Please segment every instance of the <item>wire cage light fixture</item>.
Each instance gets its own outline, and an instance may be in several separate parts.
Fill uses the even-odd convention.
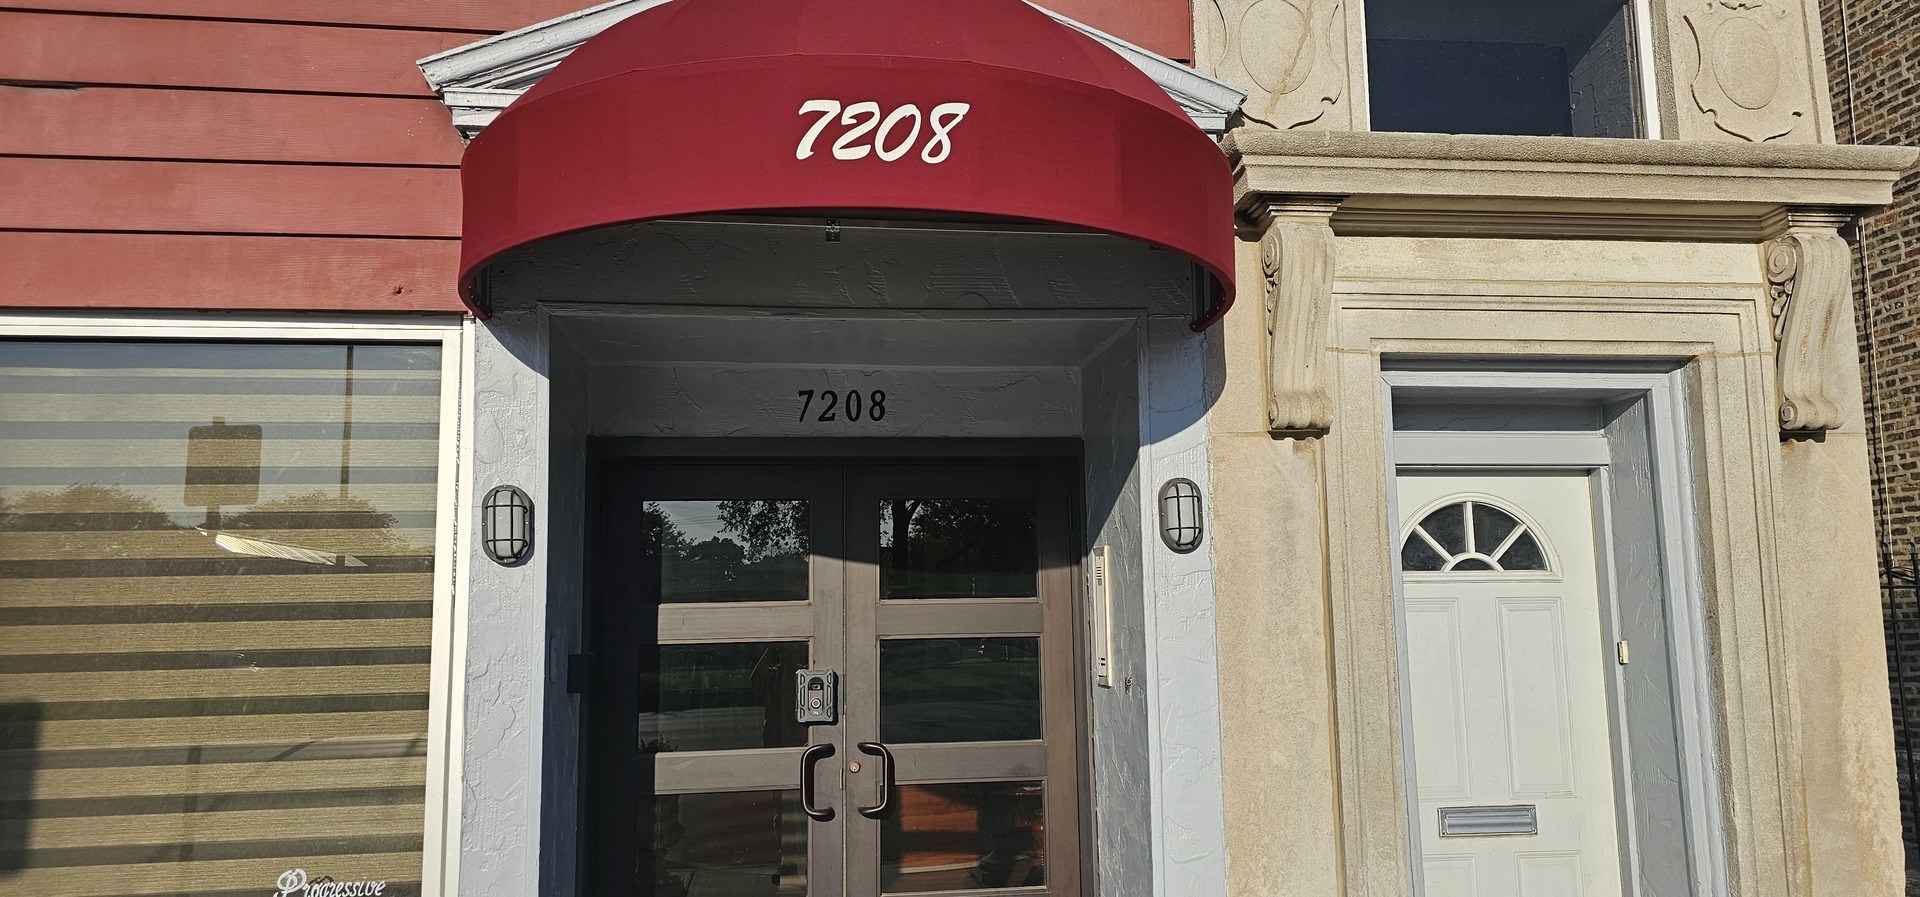
[[[1188,478],[1175,478],[1166,482],[1159,491],[1159,514],[1163,541],[1172,551],[1184,553],[1192,551],[1199,546],[1203,533],[1201,493],[1198,485]]]
[[[503,566],[514,566],[525,562],[530,555],[533,543],[533,504],[527,494],[516,486],[500,485],[488,492],[481,505],[481,544],[488,557]]]

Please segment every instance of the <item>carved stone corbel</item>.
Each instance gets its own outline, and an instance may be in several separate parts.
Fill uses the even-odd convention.
[[[1848,220],[1843,212],[1790,211],[1788,232],[1765,245],[1765,264],[1771,298],[1780,424],[1788,432],[1838,429],[1846,420],[1851,386],[1857,382],[1858,347],[1854,318],[1849,248],[1835,230]]]
[[[1264,209],[1265,228],[1261,242],[1262,262],[1265,275],[1266,375],[1269,430],[1276,434],[1321,433],[1331,427],[1333,410],[1326,384],[1333,304],[1332,289],[1336,242],[1329,222],[1341,198],[1307,197],[1269,202]]]

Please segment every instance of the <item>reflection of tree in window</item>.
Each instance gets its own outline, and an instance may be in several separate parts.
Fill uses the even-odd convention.
[[[881,596],[891,599],[949,597],[1023,598],[1036,596],[1037,542],[1034,506],[1030,499],[891,499],[880,502]]]
[[[316,491],[261,503],[221,518],[218,530],[179,523],[148,499],[120,486],[76,484],[59,489],[28,492],[11,503],[0,499],[0,531],[89,534],[84,544],[69,542],[63,552],[106,574],[109,565],[139,563],[144,570],[163,562],[177,574],[297,572],[307,574],[361,567],[370,572],[423,572],[431,568],[431,545],[416,544],[395,531],[398,519],[362,499]],[[134,561],[155,552],[167,561]]]
[[[667,602],[705,602],[806,600],[809,512],[805,501],[736,500],[651,502],[642,509],[644,548],[660,565],[660,600]],[[703,527],[711,531],[705,538],[688,531]]]
[[[349,495],[336,495],[320,490],[261,503],[226,518],[223,526],[230,532],[242,532],[262,538],[300,544],[326,554],[358,558],[368,566],[379,566],[396,557],[430,551],[430,546],[414,545],[394,531],[397,521],[395,515],[381,511],[364,499]]]
[[[93,484],[75,484],[56,491],[37,491],[24,494],[13,504],[0,497],[0,528],[16,531],[108,531],[173,530],[181,528],[152,502],[119,487]]]
[[[796,501],[733,500],[719,502],[719,519],[726,530],[739,534],[745,542],[746,554],[757,558],[778,554],[803,554],[807,552],[809,519],[807,503]]]

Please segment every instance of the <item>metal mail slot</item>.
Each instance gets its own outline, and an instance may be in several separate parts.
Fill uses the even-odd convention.
[[[1438,809],[1439,835],[1446,836],[1536,835],[1538,831],[1536,806],[1530,805],[1513,805],[1509,806],[1448,807]]]

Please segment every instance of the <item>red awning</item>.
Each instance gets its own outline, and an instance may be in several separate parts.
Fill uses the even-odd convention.
[[[586,229],[648,220],[724,213],[839,214],[942,220],[1004,220],[1055,224],[1125,237],[1185,254],[1207,270],[1211,309],[1195,327],[1215,321],[1232,299],[1233,229],[1230,171],[1221,151],[1152,80],[1115,53],[1016,0],[677,0],[618,23],[587,42],[496,119],[468,147],[463,162],[464,215],[461,278],[471,305],[474,273],[491,258],[538,240]]]

